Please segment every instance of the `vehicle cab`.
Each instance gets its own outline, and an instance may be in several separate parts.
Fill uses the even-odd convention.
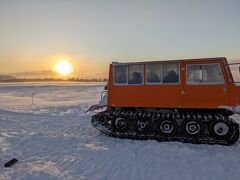
[[[224,107],[230,107],[239,105],[240,100],[239,96],[240,92],[234,81],[228,64],[226,58],[221,57],[219,58],[211,58],[193,59],[164,61],[140,62],[128,63],[111,63],[109,70],[108,99],[108,107],[131,107],[154,108],[193,108],[214,109]]]

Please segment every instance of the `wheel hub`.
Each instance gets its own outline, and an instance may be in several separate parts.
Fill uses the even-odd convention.
[[[171,133],[173,130],[173,125],[171,121],[166,120],[164,121],[160,124],[160,130],[164,133]]]
[[[229,130],[229,128],[227,124],[223,122],[219,122],[215,124],[213,129],[215,134],[219,136],[224,136],[228,134]]]
[[[189,121],[191,122],[186,123],[186,132],[191,135],[195,135],[199,133],[201,129],[200,124],[198,122],[194,121]]]
[[[120,118],[116,118],[115,125],[118,129],[122,130],[126,128],[127,124],[125,119],[118,117]]]
[[[137,123],[137,127],[138,131],[143,132],[148,132],[150,129],[150,122],[147,120],[138,120]]]
[[[103,124],[106,122],[106,117],[103,117],[99,118],[100,123]]]
[[[147,126],[145,122],[142,122],[139,124],[141,129],[147,128],[145,127]]]

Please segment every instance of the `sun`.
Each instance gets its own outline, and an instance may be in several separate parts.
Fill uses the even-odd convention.
[[[53,68],[53,72],[54,71],[60,74],[61,75],[65,76],[68,75],[73,72],[73,67],[71,63],[66,60],[62,60],[56,64]]]

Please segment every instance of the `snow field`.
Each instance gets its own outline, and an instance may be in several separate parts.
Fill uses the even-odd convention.
[[[145,141],[137,141],[122,139],[116,139],[102,134],[91,126],[91,113],[84,113],[91,104],[97,103],[104,84],[99,83],[31,83],[0,84],[0,179],[83,179],[120,179],[133,179],[139,180],[143,179],[182,180],[236,180],[240,179],[240,146],[239,141],[234,145],[229,147],[214,145],[201,145],[185,144],[178,142],[165,142],[161,143],[153,140]],[[11,168],[3,168],[4,163],[15,157],[20,161]],[[239,119],[239,115],[234,115],[234,119]]]

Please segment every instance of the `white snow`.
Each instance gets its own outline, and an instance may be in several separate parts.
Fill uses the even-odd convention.
[[[235,145],[228,147],[216,145],[201,145],[185,144],[178,142],[168,142],[161,143],[153,140],[145,141],[137,141],[111,138],[101,133],[92,127],[90,121],[92,113],[84,114],[90,105],[98,103],[104,84],[102,83],[15,83],[13,84],[0,84],[0,180],[11,179],[95,179],[103,180],[112,179],[134,179],[194,180],[236,180],[240,179],[240,145],[239,140]],[[13,158],[17,158],[20,161],[10,168],[4,168],[4,163]],[[238,115],[234,115],[234,119],[240,119]]]
[[[228,110],[237,114],[240,114],[240,105],[235,105],[237,106],[218,106],[218,108]]]

